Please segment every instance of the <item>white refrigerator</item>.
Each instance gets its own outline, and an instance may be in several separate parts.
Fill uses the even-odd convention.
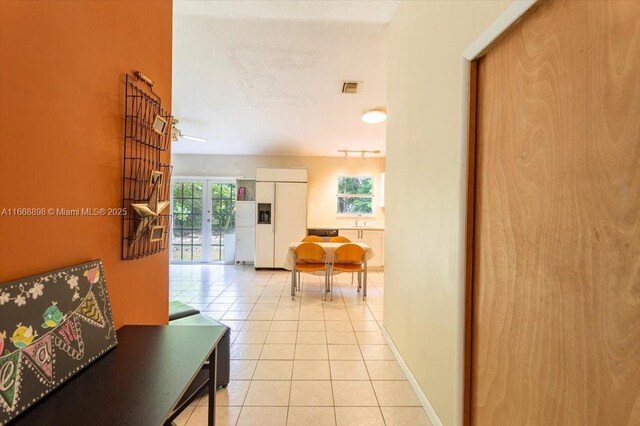
[[[306,236],[307,216],[307,169],[258,169],[256,173],[256,225],[255,268],[282,268],[286,257],[288,248],[292,242],[300,240]]]

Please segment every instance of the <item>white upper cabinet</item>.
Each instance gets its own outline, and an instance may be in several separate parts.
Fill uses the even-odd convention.
[[[256,181],[271,182],[308,182],[308,169],[284,169],[262,168],[256,168]]]

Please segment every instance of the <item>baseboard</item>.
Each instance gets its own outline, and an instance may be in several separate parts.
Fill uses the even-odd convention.
[[[403,359],[389,334],[383,326],[381,329],[385,339],[401,368],[407,378],[409,383],[415,392],[419,400],[426,412],[433,426],[441,426],[443,425],[432,406],[413,375],[405,361]]]

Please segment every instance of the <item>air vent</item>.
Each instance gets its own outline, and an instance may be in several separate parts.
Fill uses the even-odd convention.
[[[356,94],[358,90],[358,86],[359,84],[358,82],[350,81],[344,81],[343,84],[342,89],[342,93],[347,94]]]

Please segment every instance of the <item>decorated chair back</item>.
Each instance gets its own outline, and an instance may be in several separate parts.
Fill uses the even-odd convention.
[[[117,344],[116,335],[101,260],[86,263],[34,276],[0,284],[0,424],[5,424],[100,357]]]

